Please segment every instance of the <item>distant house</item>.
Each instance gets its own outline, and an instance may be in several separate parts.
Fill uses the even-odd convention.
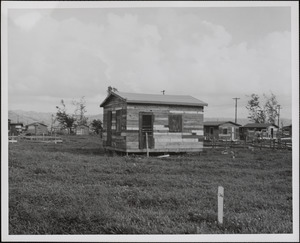
[[[89,135],[89,126],[85,125],[80,125],[76,127],[76,135]]]
[[[241,125],[230,121],[207,121],[203,123],[204,127],[204,134],[205,140],[210,140],[214,139],[219,140],[234,141],[239,139],[239,127],[241,127]]]
[[[48,129],[47,125],[44,124],[39,122],[36,122],[26,125],[26,134],[35,135],[41,135],[45,134],[44,135],[48,134]]]
[[[292,125],[288,125],[290,126],[283,126],[282,129],[282,133],[283,137],[292,137]]]
[[[8,120],[9,130],[9,135],[13,136],[17,136],[18,135],[22,132],[23,128],[23,123],[17,122],[19,123],[12,123],[10,119]]]
[[[274,124],[268,123],[248,123],[240,128],[241,139],[247,139],[245,138],[251,139],[259,137],[265,139],[276,138],[277,133],[278,129],[278,126]]]
[[[173,95],[128,93],[118,92],[111,92],[99,106],[104,108],[103,119],[103,135],[102,137],[104,149],[109,150],[134,153],[147,151],[147,146],[149,152],[198,152],[203,150],[203,118],[204,107],[208,104],[189,95]]]

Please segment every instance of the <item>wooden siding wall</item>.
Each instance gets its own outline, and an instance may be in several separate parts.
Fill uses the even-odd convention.
[[[40,125],[38,125],[37,124],[36,129],[34,125],[30,125],[27,130],[26,133],[37,134],[48,134],[48,128],[44,126]]]
[[[118,110],[122,110],[121,114],[121,127],[123,130],[126,129],[126,103],[120,99],[113,96],[104,108],[103,117],[103,131],[102,135],[103,145],[106,146],[107,144],[107,115],[110,110],[112,113],[111,135],[112,139],[111,140],[111,147],[115,149],[116,150],[125,150],[126,148],[126,136],[121,132],[117,132],[116,129],[116,111]]]
[[[239,126],[234,125],[230,123],[225,123],[221,125],[217,127],[218,126],[205,126],[204,131],[205,131],[204,134],[207,140],[208,139],[213,139],[231,140],[233,136],[235,140],[236,139],[239,139]],[[223,134],[223,129],[227,129],[227,134]],[[213,134],[214,135],[210,134],[210,129],[213,128]],[[232,128],[234,128],[234,133],[232,136]]]
[[[226,140],[230,141],[233,137],[233,139],[238,139],[239,137],[239,127],[234,125],[230,123],[226,123],[219,126],[219,139]],[[223,134],[223,129],[227,129],[227,134]],[[232,133],[232,128],[234,129]]]
[[[139,151],[139,112],[152,112],[154,116],[153,130],[154,144],[154,149],[149,150],[155,152],[178,152],[197,151],[201,151],[203,147],[203,107],[192,107],[164,105],[145,105],[127,104],[127,124],[126,131],[122,131],[122,136],[126,137],[126,141],[127,151],[138,152]],[[182,132],[169,132],[169,122],[168,115],[173,114],[182,115]]]

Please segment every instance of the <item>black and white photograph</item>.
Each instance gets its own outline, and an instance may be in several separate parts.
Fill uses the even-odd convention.
[[[299,1],[38,1],[1,1],[1,216],[1,241],[76,242],[299,242]]]

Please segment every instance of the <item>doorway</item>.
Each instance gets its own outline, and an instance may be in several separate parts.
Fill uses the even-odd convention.
[[[147,144],[146,141],[146,136],[148,136],[148,148],[154,148],[154,144],[153,129],[154,116],[153,113],[149,112],[140,112],[139,117],[139,148],[142,149],[146,149]]]

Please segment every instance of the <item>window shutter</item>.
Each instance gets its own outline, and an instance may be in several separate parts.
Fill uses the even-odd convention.
[[[182,115],[169,115],[169,131],[172,132],[182,132]]]

